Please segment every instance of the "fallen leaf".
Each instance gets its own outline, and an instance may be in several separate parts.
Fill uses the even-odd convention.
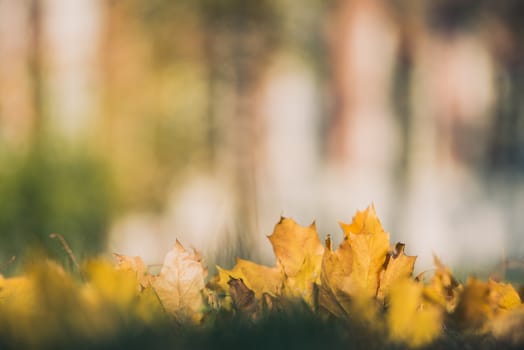
[[[501,339],[515,346],[520,346],[524,345],[524,305],[521,305],[517,307],[497,318],[492,322],[491,329],[493,334],[497,339]]]
[[[438,337],[442,330],[443,308],[437,305],[427,301],[424,297],[424,285],[404,277],[391,286],[389,307],[386,317],[390,338],[395,342],[404,343],[412,347],[417,347],[428,344]]]
[[[131,257],[115,253],[113,255],[116,257],[117,261],[116,269],[124,271],[129,271],[133,272],[136,276],[138,284],[139,291],[150,286],[150,276],[144,263],[142,259],[139,256]]]
[[[340,223],[344,233],[344,239],[336,251],[332,252],[330,237],[326,242],[326,247],[322,261],[321,274],[321,281],[319,289],[319,307],[338,317],[347,317],[359,305],[366,305],[366,314],[373,315],[373,310],[368,310],[369,300],[376,298],[382,302],[392,286],[397,280],[411,275],[416,257],[409,257],[404,254],[404,245],[398,245],[395,252],[388,253],[389,247],[389,236],[382,227],[377,217],[373,205],[363,211],[356,214],[351,224]]]
[[[257,301],[255,297],[255,293],[247,287],[244,283],[242,279],[238,279],[231,277],[228,283],[230,287],[230,292],[233,304],[236,310],[249,316],[254,317],[256,313],[257,309]]]
[[[119,310],[126,311],[138,294],[136,274],[132,271],[117,270],[111,262],[101,259],[95,259],[88,262],[84,269],[88,279],[89,285],[93,287],[97,298],[102,299],[103,303],[109,304],[117,306]]]
[[[310,260],[312,266],[314,266],[314,272],[318,274],[312,277],[319,280],[320,264],[324,248],[321,243],[316,230],[315,224],[305,227],[299,225],[291,219],[287,218],[281,218],[280,222],[275,226],[274,231],[268,238],[272,245],[277,261],[277,266],[281,266],[286,276],[291,277],[296,276],[304,265],[306,258]]]
[[[434,261],[436,268],[434,275],[425,289],[425,294],[435,302],[445,307],[448,313],[452,313],[458,304],[460,295],[463,291],[463,287],[453,276],[450,269],[441,262],[435,254]]]
[[[404,254],[405,246],[403,243],[397,243],[394,251],[389,253],[386,259],[385,267],[380,276],[379,286],[377,294],[377,299],[380,301],[384,301],[392,286],[400,280],[411,276],[413,272],[416,259],[416,256],[408,256]]]
[[[172,250],[167,253],[159,275],[152,280],[152,285],[160,300],[166,312],[179,321],[188,320],[198,322],[202,319],[204,306],[202,291],[206,285],[204,281],[207,271],[202,265],[200,256],[195,252],[189,252],[177,240],[175,245]]]
[[[354,235],[365,234],[373,234],[381,232],[385,232],[384,231],[381,224],[376,212],[374,205],[373,204],[362,211],[358,211],[353,218],[351,224],[340,223],[341,226],[344,232],[344,239],[351,239]]]
[[[212,283],[226,292],[229,288],[229,281],[231,277],[238,279],[242,279],[244,284],[251,290],[254,291],[257,298],[261,297],[263,293],[269,293],[273,295],[278,294],[282,284],[282,279],[280,271],[274,267],[269,267],[257,264],[247,260],[241,259],[237,259],[236,264],[231,270],[228,270],[217,267],[218,271],[218,274]]]
[[[276,267],[269,267],[260,265],[238,258],[236,264],[230,271],[218,267],[219,275],[210,283],[226,291],[229,289],[227,285],[230,277],[237,279],[241,278],[246,287],[253,291],[258,301],[265,293],[274,296],[285,296],[289,298],[302,298],[311,308],[315,308],[315,299],[314,295],[315,285],[320,283],[320,274],[321,264],[324,248],[320,242],[314,223],[308,227],[300,226],[291,219],[281,218],[280,222],[275,226],[274,231],[268,238],[273,247],[276,259]]]
[[[283,295],[289,298],[298,298],[303,300],[314,310],[316,302],[315,297],[316,285],[320,284],[320,263],[311,259],[310,256],[306,256],[304,263],[296,274],[292,277],[284,275],[282,286],[282,295]]]
[[[503,310],[510,310],[515,308],[521,306],[522,302],[518,293],[511,284],[507,283],[500,282],[490,279],[487,281],[490,292],[489,296],[491,305],[495,305],[499,308]]]
[[[495,324],[500,337],[504,336],[503,328],[508,328],[504,325],[505,316],[512,310],[522,307],[519,295],[511,285],[491,280],[487,282],[480,281],[475,278],[469,278],[463,292],[459,303],[453,316],[458,325],[462,329],[466,329],[473,330],[480,333],[484,333],[492,331]]]
[[[377,295],[379,283],[379,275],[384,266],[389,247],[389,236],[383,229],[377,216],[373,204],[362,212],[358,211],[351,224],[341,224],[346,239],[350,244],[352,252],[352,269],[349,276],[350,280],[348,287],[348,293],[353,296],[374,297]]]
[[[350,277],[353,266],[353,253],[348,240],[343,241],[334,253],[330,248],[325,250],[322,262],[321,273],[321,282],[319,288],[319,307],[324,309],[337,317],[342,317],[347,316],[350,311],[350,295],[352,291],[352,282]],[[330,240],[326,246],[330,246]]]
[[[31,299],[30,295],[31,295],[34,289],[32,280],[25,276],[12,277],[7,279],[0,275],[0,304],[9,303],[14,299],[23,297],[27,295]],[[30,304],[27,305],[30,306]]]

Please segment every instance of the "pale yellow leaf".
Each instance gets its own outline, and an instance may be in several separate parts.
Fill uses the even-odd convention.
[[[200,256],[196,253],[187,251],[177,240],[172,250],[167,253],[160,274],[152,281],[152,285],[166,311],[178,320],[192,320],[196,322],[200,321],[203,315],[204,302],[202,295],[202,291],[205,286],[204,281],[207,271],[202,265]]]

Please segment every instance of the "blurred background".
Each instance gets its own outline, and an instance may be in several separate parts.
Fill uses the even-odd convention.
[[[0,0],[0,272],[5,274],[17,268],[9,260],[39,249],[71,265],[63,247],[48,234],[61,233],[79,258],[111,252],[143,256],[148,264],[158,264],[177,237],[184,245],[201,250],[211,268],[216,262],[230,268],[236,255],[272,265],[274,259],[266,237],[282,215],[295,218],[303,226],[315,221],[322,238],[329,233],[339,242],[342,234],[337,221],[349,222],[356,211],[373,203],[392,240],[406,241],[408,254],[419,256],[417,271],[431,269],[433,252],[452,267],[468,271],[483,269],[503,275],[506,267],[524,269],[524,48],[523,1],[438,0],[429,2],[410,0],[278,0]]]

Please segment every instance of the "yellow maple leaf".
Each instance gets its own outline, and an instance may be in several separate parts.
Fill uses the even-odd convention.
[[[29,302],[35,298],[33,294],[34,290],[33,281],[25,276],[12,277],[7,279],[0,275],[0,304],[5,305],[10,304],[10,306],[12,302],[19,302],[22,308],[32,308],[32,302]]]
[[[18,343],[18,347],[27,348],[38,348],[59,336],[62,331],[59,317],[50,317],[57,313],[63,313],[70,312],[69,308],[75,306],[76,297],[75,293],[76,289],[73,281],[58,264],[46,259],[36,259],[37,263],[27,264],[25,275],[1,280],[0,285],[0,330],[2,338],[13,338]],[[77,320],[70,318],[71,323]]]
[[[126,307],[137,294],[136,285],[137,283],[134,274],[129,271],[117,271],[110,262],[100,259],[96,259],[88,262],[85,268],[85,272],[88,278],[89,283],[94,286],[99,293],[103,298],[114,302],[124,308]]]
[[[485,326],[487,321],[494,316],[494,309],[490,302],[489,298],[490,292],[488,284],[470,276],[467,281],[459,303],[453,315],[454,318],[460,328],[465,328],[486,331]]]
[[[404,254],[405,245],[401,243],[397,243],[394,251],[388,254],[385,264],[385,268],[380,275],[379,286],[377,293],[377,300],[383,301],[388,294],[392,286],[400,280],[411,276],[413,272],[416,259],[416,256],[408,256]]]
[[[103,336],[108,336],[119,326],[117,322],[128,315],[128,309],[121,308],[121,287],[125,289],[125,284],[111,284],[112,278],[102,281],[98,278],[99,274],[92,280],[91,269],[85,270],[88,281],[82,285],[55,262],[44,258],[28,265],[25,275],[0,281],[0,331],[2,335],[14,338],[22,348],[41,348],[62,338],[64,333],[74,336],[90,337]],[[112,287],[112,294],[116,297],[110,300],[101,296],[104,292],[110,293]],[[136,294],[136,281],[129,284],[132,291]],[[91,294],[84,293],[87,289],[91,290]],[[97,288],[99,282],[103,292]],[[112,265],[108,263],[107,268],[112,269]]]
[[[273,247],[276,260],[276,267],[263,266],[243,259],[237,259],[236,265],[230,270],[223,269],[218,267],[219,275],[210,283],[226,291],[230,290],[229,282],[231,277],[235,279],[242,279],[244,285],[254,292],[257,299],[261,299],[264,294],[271,296],[283,296],[302,299],[314,309],[314,285],[320,283],[320,274],[321,264],[324,248],[321,243],[314,224],[307,227],[301,226],[291,219],[287,218],[282,218],[275,226],[273,233],[268,238]]]
[[[469,278],[463,292],[459,303],[453,316],[459,327],[485,333],[493,330],[495,324],[498,331],[502,336],[504,325],[504,321],[505,315],[510,311],[522,307],[522,304],[519,295],[511,285],[491,280],[487,282],[480,281],[474,278]]]
[[[341,223],[345,238],[350,243],[352,252],[352,269],[350,274],[349,293],[350,295],[366,297],[375,297],[377,293],[379,284],[379,275],[384,266],[389,247],[389,236],[383,229],[377,216],[373,204],[365,210],[357,212],[351,224],[347,224]]]
[[[489,296],[491,304],[496,306],[502,310],[510,310],[520,306],[522,303],[519,295],[512,285],[508,283],[498,282],[490,278],[487,283],[490,290],[490,294]]]
[[[30,343],[35,341],[33,336],[29,336],[34,325],[33,319],[40,308],[37,297],[37,293],[34,279],[26,276],[22,276],[6,278],[0,275],[0,335],[2,338],[9,337],[22,340],[22,344]]]
[[[285,296],[293,298],[300,298],[306,302],[311,308],[315,307],[314,293],[315,289],[315,285],[320,283],[321,265],[324,248],[321,243],[314,223],[307,227],[299,225],[293,220],[288,218],[281,218],[280,222],[276,225],[273,234],[268,237],[272,245],[277,261],[277,269],[280,269],[283,275],[282,291]]]
[[[319,306],[338,317],[347,316],[356,305],[350,305],[356,301],[360,305],[370,306],[369,300],[376,298],[382,302],[392,286],[398,280],[410,276],[413,270],[416,257],[405,256],[403,244],[397,244],[395,251],[389,253],[389,236],[382,227],[372,205],[365,210],[357,212],[351,224],[341,223],[345,238],[336,251],[331,251],[331,242],[328,236],[321,269],[321,283],[319,289]],[[372,310],[367,310],[366,314],[373,314]]]
[[[159,275],[152,280],[152,285],[160,300],[166,312],[179,321],[185,320],[200,321],[203,316],[204,303],[202,293],[205,286],[204,281],[207,271],[202,264],[200,256],[195,252],[188,251],[177,241],[172,250],[167,253]]]
[[[150,286],[150,276],[145,265],[143,261],[140,256],[131,257],[115,253],[113,253],[117,260],[116,269],[124,271],[129,271],[133,272],[136,276],[138,284],[139,291]]]
[[[254,292],[257,299],[261,297],[265,292],[274,295],[278,294],[281,288],[282,280],[280,272],[277,268],[260,265],[250,261],[238,258],[234,267],[230,270],[228,270],[217,267],[218,271],[218,275],[216,277],[211,283],[219,287],[225,291],[229,291],[229,281],[231,277],[238,279],[242,279],[244,284],[251,290]]]
[[[442,307],[424,299],[424,286],[421,284],[407,278],[403,278],[391,286],[389,307],[386,317],[390,338],[395,342],[404,343],[415,348],[432,342],[442,332],[443,309]]]
[[[376,212],[375,208],[373,204],[372,204],[362,211],[358,211],[353,218],[351,224],[341,223],[340,224],[344,232],[344,239],[350,239],[356,235],[363,234],[375,234],[380,232],[384,233],[382,226]]]
[[[315,223],[307,227],[298,225],[294,220],[287,218],[281,218],[280,222],[275,226],[274,231],[268,238],[272,245],[277,261],[277,266],[281,266],[286,276],[291,277],[296,276],[304,265],[306,258],[310,260],[311,264],[315,267],[313,273],[315,279],[319,278],[320,264],[324,248],[321,243],[317,233]]]
[[[304,300],[311,308],[315,308],[315,286],[320,283],[320,263],[315,259],[313,260],[310,256],[306,256],[305,261],[294,277],[283,275],[282,291],[282,295],[291,298],[298,298]]]
[[[350,310],[350,295],[352,291],[352,282],[349,276],[351,275],[353,264],[353,252],[348,240],[346,240],[341,243],[337,250],[333,252],[330,248],[331,244],[329,236],[326,243],[326,248],[323,257],[321,269],[321,283],[319,289],[319,307],[324,309],[329,312],[338,317],[347,316]]]
[[[452,313],[458,304],[460,295],[463,291],[463,287],[453,276],[450,269],[441,262],[435,254],[434,259],[434,263],[436,267],[435,273],[426,287],[425,290],[426,295],[435,302],[445,307],[448,313]]]
[[[492,321],[491,328],[492,333],[496,338],[501,339],[514,345],[518,345],[522,346],[524,343],[524,332],[522,331],[524,328],[524,304],[522,304],[517,307],[513,308],[509,311],[498,317]]]

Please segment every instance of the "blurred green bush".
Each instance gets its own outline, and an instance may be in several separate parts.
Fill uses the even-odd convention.
[[[105,246],[108,227],[113,209],[112,185],[109,172],[103,162],[82,148],[69,149],[61,145],[45,142],[34,146],[24,154],[19,153],[4,154],[0,159],[0,273],[7,274],[17,269],[18,264],[5,265],[15,255],[18,262],[26,254],[37,251],[61,261],[69,268],[72,263],[60,242],[49,237],[50,233],[58,233],[62,235],[79,258],[95,255],[103,250]]]

